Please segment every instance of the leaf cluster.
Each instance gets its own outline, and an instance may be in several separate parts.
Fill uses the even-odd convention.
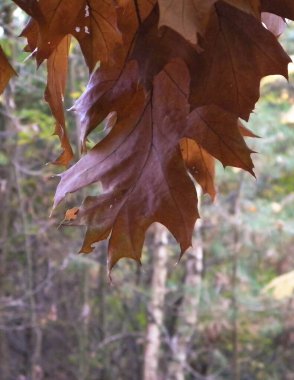
[[[277,40],[285,26],[285,18],[294,20],[294,5],[292,0],[75,0],[14,0],[31,18],[21,35],[27,39],[26,50],[35,58],[38,65],[46,61],[48,73],[45,95],[56,121],[55,133],[59,136],[63,151],[56,164],[68,165],[74,155],[67,135],[63,104],[66,82],[70,47],[72,36],[78,41],[90,74],[89,85],[73,107],[81,119],[80,144],[84,155],[77,163],[60,175],[61,179],[56,191],[55,207],[68,195],[92,184],[102,183],[103,193],[96,196],[87,197],[81,206],[66,214],[67,224],[88,226],[81,252],[90,253],[95,243],[109,238],[109,270],[122,256],[140,261],[145,232],[153,222],[159,222],[166,226],[180,244],[182,254],[191,244],[192,232],[198,215],[195,183],[199,183],[204,192],[215,196],[214,175],[216,159],[226,166],[238,167],[254,174],[250,150],[243,137],[254,137],[253,133],[243,126],[241,120],[248,120],[260,95],[260,80],[266,75],[279,74],[287,78],[290,59]],[[0,50],[0,92],[15,73]],[[87,152],[87,138],[103,122],[108,134]]]

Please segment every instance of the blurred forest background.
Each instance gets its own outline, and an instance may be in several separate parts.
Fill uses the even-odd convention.
[[[171,236],[158,224],[151,228],[145,245],[142,268],[127,259],[120,262],[113,271],[113,285],[108,282],[106,263],[106,244],[99,245],[92,256],[77,255],[82,241],[82,231],[74,228],[58,228],[65,214],[62,207],[49,218],[57,179],[52,177],[61,170],[50,164],[60,153],[57,137],[52,137],[54,122],[44,98],[46,64],[36,71],[34,62],[22,50],[26,41],[18,36],[27,19],[9,0],[0,1],[0,42],[19,74],[0,99],[0,380],[268,380],[294,380],[294,119],[294,66],[290,67],[290,83],[279,77],[266,78],[262,85],[262,98],[248,126],[263,139],[249,139],[250,148],[260,153],[254,155],[257,179],[236,169],[217,167],[218,196],[213,204],[208,197],[200,197],[202,218],[195,229],[194,248],[176,265],[180,251]],[[68,109],[84,90],[87,80],[87,73],[77,46],[73,46],[70,59],[70,70],[66,104]],[[288,53],[294,55],[294,25],[290,24],[282,40]],[[73,113],[67,112],[71,141],[76,142],[79,124]],[[68,199],[67,208],[79,205],[81,194]]]

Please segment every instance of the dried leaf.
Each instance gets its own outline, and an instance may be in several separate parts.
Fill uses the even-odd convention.
[[[95,0],[87,0],[81,10],[76,20],[74,28],[71,32],[79,42],[90,71],[92,72],[98,61],[106,62],[110,59],[113,59],[113,51],[122,43],[121,36],[116,24],[117,18],[116,9],[113,5],[113,0],[107,0],[99,1]]]
[[[193,108],[201,106],[214,104],[247,120],[260,96],[260,81],[262,77],[273,74],[279,74],[287,77],[287,70],[290,59],[273,35],[263,27],[259,21],[247,14],[225,4],[216,4],[217,13],[211,18],[205,38],[202,43],[203,51],[200,53],[183,39],[180,35],[166,28],[162,33],[158,34],[157,27],[159,15],[157,7],[140,27],[130,56],[139,62],[141,79],[148,90],[152,87],[152,79],[172,58],[181,57],[187,64],[191,74],[190,103]]]
[[[81,134],[80,139],[82,151],[86,151],[86,139],[93,129],[107,117],[108,113],[115,111],[118,119],[120,118],[120,111],[124,112],[125,108],[133,109],[133,97],[137,90],[137,81],[136,74],[129,65],[125,71],[126,62],[129,52],[139,25],[139,22],[136,15],[136,9],[133,0],[120,0],[121,7],[118,12],[118,22],[119,28],[123,36],[123,44],[115,52],[115,62],[102,63],[99,69],[94,72],[91,76],[86,91],[76,103],[74,107],[75,111],[79,114],[81,121]],[[153,8],[153,4],[151,0],[139,0],[138,4],[141,20],[145,20]]]
[[[180,145],[183,158],[186,166],[190,173],[201,186],[204,194],[207,193],[213,198],[215,197],[216,193],[214,181],[215,175],[215,159],[200,146],[196,141],[186,138],[185,138],[180,141]]]
[[[81,207],[68,210],[64,222],[69,225],[85,225],[87,229],[81,252],[90,253],[97,242],[109,238],[109,270],[122,256],[140,261],[145,232],[152,223],[159,222],[168,228],[180,244],[182,253],[190,246],[195,221],[198,217],[195,181],[211,196],[215,196],[214,175],[215,158],[225,166],[229,165],[244,169],[253,175],[252,150],[245,144],[244,137],[257,137],[240,122],[239,118],[248,119],[259,97],[260,80],[266,75],[279,74],[287,77],[287,67],[290,59],[277,40],[285,26],[285,18],[294,19],[294,0],[135,0],[13,0],[32,17],[22,34],[28,41],[26,49],[36,57],[38,64],[48,58],[48,81],[46,97],[57,123],[56,132],[60,137],[64,151],[58,162],[67,164],[73,154],[65,131],[63,107],[70,34],[77,38],[91,74],[86,91],[74,106],[81,120],[81,145],[86,153],[88,135],[102,122],[106,123],[108,134],[73,166],[62,174],[56,193],[55,207],[69,194],[89,185],[99,183],[96,196],[87,197]],[[2,87],[14,73],[0,50],[0,83]]]
[[[73,152],[67,135],[64,111],[64,97],[67,78],[68,62],[68,55],[70,44],[70,37],[66,36],[60,43],[48,60],[47,65],[48,74],[47,85],[45,92],[45,99],[49,104],[56,122],[54,134],[58,135],[63,151],[60,157],[55,162],[55,164],[67,166],[73,156]]]
[[[240,132],[237,118],[232,114],[226,112],[216,106],[210,106],[208,107],[200,107],[194,110],[188,117],[188,125],[185,131],[185,137],[191,138],[198,142],[205,150],[216,158],[225,166],[232,166],[241,168],[254,175],[253,168],[254,166],[250,156],[252,152],[247,146]]]
[[[73,221],[77,219],[78,211],[79,213],[79,208],[75,207],[74,208],[67,210],[65,216],[65,221]]]
[[[199,0],[159,0],[160,14],[159,26],[167,26],[181,34],[185,39],[195,44],[198,42],[197,33],[204,35],[209,19],[211,12],[211,6],[218,0],[205,0],[207,1]]]
[[[62,40],[69,34],[74,31],[77,18],[80,13],[80,11],[85,5],[86,0],[73,0],[69,1],[65,0],[42,0],[38,1],[24,0],[16,0],[15,2],[21,7],[34,19],[38,26],[37,46],[36,57],[38,64],[40,64],[54,52]]]
[[[121,36],[116,25],[116,9],[111,0],[74,0],[69,2],[65,0],[41,0],[29,6],[30,1],[18,3],[32,16],[33,22],[31,20],[21,35],[27,37],[29,47],[33,36],[35,48],[37,48],[35,56],[39,64],[53,53],[63,38],[70,34],[75,36],[80,44],[90,71],[92,71],[99,60],[105,62],[112,58],[113,51],[121,42]]]
[[[0,94],[3,92],[7,85],[10,79],[15,75],[17,75],[16,73],[8,61],[0,45]]]
[[[206,29],[213,10],[212,6],[216,3],[217,0],[159,0],[160,15],[159,26],[167,26],[174,30],[184,37],[187,40],[194,44],[198,42],[197,34],[205,35]],[[227,3],[245,12],[260,18],[260,0],[223,0]]]
[[[153,222],[160,222],[168,228],[179,242],[183,253],[190,246],[194,224],[197,217],[197,199],[194,186],[186,171],[179,147],[179,137],[182,133],[180,125],[185,122],[188,107],[186,95],[180,91],[174,82],[181,82],[187,89],[189,80],[187,69],[181,63],[174,63],[156,77],[153,92],[145,102],[144,89],[138,88],[136,95],[136,104],[131,115],[126,108],[107,137],[70,169],[61,175],[61,180],[57,190],[55,203],[58,204],[66,194],[77,190],[84,186],[98,181],[102,182],[104,191],[102,196],[88,198],[80,209],[78,222],[91,226],[83,246],[88,253],[90,245],[110,235],[109,264],[110,269],[121,257],[128,257],[140,261],[145,232]],[[130,61],[129,66],[136,70],[134,63]]]
[[[249,14],[253,15],[257,18],[259,19],[260,17],[260,13],[261,7],[260,0],[223,0],[227,3]]]
[[[190,101],[193,108],[201,105],[214,104],[247,120],[261,94],[259,91],[261,78],[268,75],[279,74],[287,78],[288,73],[287,68],[291,60],[281,47],[274,36],[268,31],[254,18],[246,14],[224,4],[217,4],[217,15],[212,20],[203,45],[204,52],[191,62],[190,72],[198,74],[192,76]]]

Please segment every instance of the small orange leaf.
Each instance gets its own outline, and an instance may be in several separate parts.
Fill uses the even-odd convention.
[[[75,208],[68,209],[66,212],[64,220],[67,221],[73,221],[77,219],[77,214],[78,216],[79,208],[77,207],[73,207]]]

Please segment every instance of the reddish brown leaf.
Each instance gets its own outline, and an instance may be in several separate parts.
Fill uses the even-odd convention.
[[[27,40],[27,45],[24,50],[28,52],[35,53],[38,45],[39,33],[39,28],[37,22],[33,19],[31,18],[25,27],[20,36],[21,37],[25,37]]]
[[[37,62],[39,64],[49,57],[55,50],[64,37],[65,37],[73,31],[76,25],[76,21],[81,9],[85,6],[86,0],[73,0],[69,1],[65,0],[42,0],[38,1],[24,0],[17,0],[16,3],[21,7],[35,20],[39,29],[36,56]]]
[[[215,173],[215,159],[200,146],[196,141],[186,138],[185,138],[180,141],[180,145],[183,158],[186,166],[190,173],[201,186],[204,194],[207,193],[213,198],[214,198],[216,194],[214,181]]]
[[[207,1],[199,0],[159,0],[160,15],[159,26],[167,26],[181,34],[185,39],[195,44],[198,42],[197,35],[198,33],[204,35],[211,12],[212,5],[218,0],[205,0]]]
[[[66,135],[63,102],[67,72],[68,36],[73,35],[78,39],[87,64],[92,74],[85,93],[76,103],[75,108],[81,118],[81,142],[85,152],[87,136],[103,121],[107,127],[107,136],[61,176],[55,199],[55,207],[68,194],[79,190],[90,184],[101,183],[102,189],[99,195],[86,198],[81,207],[69,210],[64,217],[67,225],[85,225],[87,229],[82,252],[89,253],[97,242],[109,238],[109,269],[123,256],[140,261],[145,232],[153,222],[160,222],[168,228],[179,242],[183,253],[191,243],[192,232],[197,216],[197,197],[193,179],[201,185],[204,191],[214,197],[214,163],[216,158],[226,165],[242,168],[253,174],[252,152],[245,143],[244,137],[256,137],[237,118],[248,119],[258,99],[261,78],[272,73],[287,76],[287,66],[290,60],[279,44],[277,38],[283,30],[285,18],[294,19],[294,0],[135,0],[15,0],[32,18],[22,34],[29,41],[26,50],[35,54],[38,64],[48,58],[48,81],[46,96],[57,122],[56,131],[61,140],[64,151],[58,162],[66,164],[73,155]],[[8,62],[0,55],[0,84]],[[97,61],[101,61],[99,69],[95,70]]]
[[[249,14],[253,15],[258,18],[260,18],[260,11],[261,7],[260,0],[223,0],[227,3]]]
[[[191,62],[190,71],[198,74],[192,76],[190,101],[193,107],[210,104],[215,104],[247,120],[254,107],[260,95],[259,89],[261,78],[267,75],[280,74],[287,77],[287,66],[291,60],[281,47],[274,36],[269,32],[254,18],[246,14],[224,4],[218,4],[217,12],[209,27],[203,46],[204,52],[198,58]]]
[[[63,38],[69,34],[74,35],[79,42],[89,68],[91,72],[99,60],[105,62],[112,58],[113,51],[121,42],[121,37],[116,25],[116,8],[111,0],[75,0],[71,1],[61,0],[40,0],[39,2],[35,2],[30,7],[27,2],[23,2],[22,7],[33,17],[34,22],[31,21],[22,34],[29,39],[28,43],[30,47],[33,38],[36,51],[35,55],[39,65],[44,59],[48,58],[57,47]]]
[[[58,135],[63,149],[61,156],[54,162],[59,165],[68,165],[73,156],[72,149],[67,136],[64,112],[64,97],[67,78],[68,62],[68,55],[70,43],[70,37],[66,36],[60,43],[48,60],[47,67],[48,73],[47,86],[45,92],[45,99],[49,104],[53,115],[56,121],[55,130],[54,134]]]
[[[153,90],[145,102],[144,90],[139,88],[135,91],[132,112],[126,107],[121,108],[119,120],[109,133],[107,137],[70,169],[61,175],[61,180],[56,193],[55,206],[69,193],[74,192],[90,184],[101,181],[103,185],[103,195],[88,198],[80,209],[78,217],[74,224],[84,224],[89,226],[82,251],[91,252],[92,244],[110,236],[110,268],[122,257],[128,257],[139,260],[146,230],[152,223],[157,221],[167,226],[179,242],[183,253],[190,244],[194,223],[197,216],[197,206],[195,189],[186,172],[184,161],[206,191],[214,196],[213,175],[213,160],[209,154],[221,160],[224,165],[232,165],[242,167],[251,172],[253,167],[250,157],[251,152],[247,147],[240,133],[237,118],[214,106],[198,108],[187,118],[189,112],[188,97],[189,79],[188,70],[182,62],[172,62],[155,79]],[[195,143],[192,159],[188,158],[186,150],[183,161],[179,147],[180,142],[184,137],[192,139],[197,142],[198,151],[195,156]],[[131,60],[125,69],[124,81],[135,81],[137,69],[135,64]],[[111,110],[111,101],[107,107]]]
[[[8,61],[0,45],[0,94],[3,92],[9,81],[16,73]]]
[[[246,127],[239,121],[239,123],[238,124],[241,135],[245,137],[255,138],[259,138],[259,136],[255,134],[249,129]]]
[[[69,35],[62,40],[47,60],[47,70],[48,74],[47,79],[47,86],[45,90],[45,99],[48,103],[56,121],[54,134],[59,137],[63,151],[59,158],[54,163],[58,165],[62,165],[67,166],[73,157],[73,152],[69,140],[67,136],[64,112],[64,102],[63,100],[65,92],[67,78],[68,64],[68,57],[71,39]],[[32,52],[35,56],[38,49],[38,40],[40,36],[39,27],[37,23],[34,19],[31,18],[20,36],[27,38],[27,45],[25,51]]]
[[[126,108],[130,109],[134,106],[133,101],[134,96],[137,90],[137,73],[133,69],[131,64],[126,71],[125,68],[126,64],[125,62],[138,27],[139,23],[137,18],[135,5],[132,0],[120,0],[121,9],[119,7],[118,18],[119,28],[123,36],[123,45],[115,51],[115,62],[102,63],[101,67],[92,74],[89,83],[85,92],[82,96],[76,103],[74,108],[79,114],[82,122],[81,133],[81,141],[82,151],[86,150],[85,142],[87,137],[96,126],[103,121],[110,112],[115,111],[118,119],[120,118],[120,113],[124,111]],[[140,0],[138,3],[141,20],[145,20],[153,8],[153,4],[151,0]]]
[[[79,113],[81,121],[81,145],[84,152],[86,151],[86,138],[93,129],[107,117],[110,112],[115,110],[118,120],[122,112],[125,116],[125,110],[133,109],[136,103],[137,83],[136,85],[137,73],[133,69],[134,63],[123,70],[124,66],[118,67],[115,66],[111,68],[107,65],[96,71],[91,78],[87,89],[83,96],[75,103],[75,110]],[[132,117],[131,112],[129,112],[129,116]]]
[[[159,26],[167,26],[176,31],[186,39],[194,44],[198,42],[197,34],[205,35],[206,29],[213,10],[213,6],[217,0],[158,0],[160,11],[160,15]],[[227,3],[245,12],[253,15],[258,18],[260,18],[260,0],[223,0]]]
[[[252,152],[247,146],[240,132],[237,118],[232,114],[226,112],[216,106],[210,106],[206,107],[200,107],[194,110],[188,117],[188,125],[184,133],[186,137],[193,139],[209,153],[219,160],[224,166],[232,166],[241,168],[254,175],[253,168],[254,166],[250,156]]]
[[[114,60],[113,52],[121,42],[121,36],[116,25],[116,9],[113,4],[113,0],[87,0],[81,10],[76,20],[74,28],[71,32],[76,38],[80,45],[90,71],[93,71],[98,61],[106,62],[110,59]]]
[[[158,9],[154,9],[152,13],[139,29],[134,45],[131,57],[137,60],[140,66],[140,75],[145,85],[148,89],[152,86],[152,79],[173,57],[181,57],[189,67],[192,79],[191,84],[190,102],[193,108],[201,106],[214,104],[247,120],[260,95],[259,91],[261,78],[267,75],[276,74],[287,76],[287,68],[290,58],[283,50],[274,36],[262,26],[260,22],[251,16],[232,7],[224,4],[216,4],[217,11],[211,19],[206,36],[202,43],[203,52],[199,53],[178,34],[167,28],[159,34],[157,30],[158,18]]]
[[[186,171],[181,155],[178,136],[182,133],[180,125],[185,122],[188,109],[186,96],[173,81],[181,83],[184,87],[188,88],[188,75],[184,66],[174,63],[168,67],[169,72],[164,71],[155,79],[154,90],[146,102],[143,89],[137,89],[137,105],[131,114],[125,109],[118,122],[110,132],[108,136],[74,166],[62,175],[56,194],[56,205],[60,202],[66,194],[77,190],[86,185],[99,181],[103,183],[104,195],[94,198],[88,198],[80,210],[78,220],[81,224],[91,225],[84,244],[86,252],[89,252],[89,238],[90,245],[110,235],[109,262],[110,269],[122,256],[140,260],[145,231],[154,222],[160,222],[168,228],[179,242],[183,253],[190,246],[194,224],[197,217],[197,199],[195,189]]]

